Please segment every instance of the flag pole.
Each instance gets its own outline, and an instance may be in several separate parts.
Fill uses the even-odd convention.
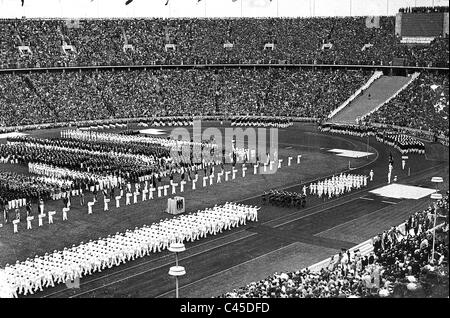
[[[240,3],[241,15],[241,19],[243,16],[243,0],[241,0]]]

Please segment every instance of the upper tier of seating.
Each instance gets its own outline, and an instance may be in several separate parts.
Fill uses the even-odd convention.
[[[0,68],[13,68],[69,66],[177,64],[246,63],[295,63],[389,65],[394,57],[403,57],[407,59],[407,64],[414,66],[448,66],[448,38],[439,38],[430,45],[403,45],[395,35],[395,17],[380,17],[379,29],[370,24],[366,25],[366,17],[325,18],[250,18],[228,19],[106,19],[80,20],[75,23],[70,23],[64,20],[0,20]],[[76,52],[64,51],[61,45],[72,45]],[[29,47],[31,52],[20,53],[18,46]],[[332,43],[331,49],[323,48],[323,44]],[[166,48],[166,44],[175,44],[175,51],[170,47]]]

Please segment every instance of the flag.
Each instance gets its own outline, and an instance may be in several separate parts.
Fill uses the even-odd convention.
[[[166,7],[169,3],[169,0],[167,0],[165,4]]]
[[[126,5],[130,4],[133,0],[128,0],[125,2],[125,6]]]
[[[365,21],[366,27],[367,28],[379,28],[380,26],[380,17],[378,16],[368,16]]]
[[[23,8],[24,4],[24,0],[21,0],[21,5]]]

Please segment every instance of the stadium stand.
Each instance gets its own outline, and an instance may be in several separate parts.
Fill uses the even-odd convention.
[[[188,113],[193,115],[225,113],[232,115],[247,114],[289,115],[294,116],[322,118],[348,98],[357,89],[365,83],[371,74],[358,71],[342,71],[275,69],[227,69],[217,71],[196,69],[182,70],[168,69],[147,71],[141,70],[123,71],[45,73],[34,73],[27,75],[10,75],[0,76],[0,104],[5,105],[6,109],[0,116],[0,126],[10,126],[28,123],[62,122],[94,119],[127,118],[161,115],[174,116]]]
[[[229,19],[105,19],[79,20],[72,24],[64,20],[0,20],[0,68],[33,68],[67,66],[179,64],[264,63],[283,63],[389,65],[397,54],[407,57],[407,65],[448,65],[448,57],[444,50],[440,50],[441,45],[448,49],[448,37],[439,45],[403,45],[394,34],[395,17],[380,17],[376,27],[367,22],[367,17],[341,17],[339,18],[267,18],[257,19],[251,18]],[[24,54],[19,51],[19,46],[29,47],[30,53]],[[63,46],[73,46],[73,51],[63,49]],[[326,49],[322,45],[330,43],[332,49]]]
[[[424,72],[402,92],[365,119],[367,120],[387,124],[415,128],[422,130],[429,130],[447,136],[449,135],[448,125],[449,107],[449,85],[448,76],[443,74],[442,75]]]

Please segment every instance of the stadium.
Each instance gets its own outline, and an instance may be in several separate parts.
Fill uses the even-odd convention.
[[[448,298],[449,122],[449,6],[443,1],[368,1],[210,0],[103,1],[41,0],[44,5],[23,1],[0,1],[0,289],[0,298],[444,298]]]

